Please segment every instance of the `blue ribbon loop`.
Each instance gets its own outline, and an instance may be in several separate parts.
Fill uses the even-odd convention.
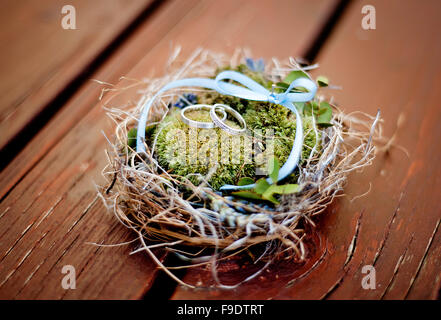
[[[146,151],[144,143],[145,139],[145,129],[149,111],[156,98],[166,91],[174,88],[183,87],[202,87],[214,90],[225,95],[229,95],[244,99],[258,101],[263,101],[281,105],[293,111],[296,115],[296,133],[292,149],[285,164],[280,168],[277,181],[281,180],[291,174],[298,164],[303,146],[303,130],[302,119],[297,109],[292,102],[306,102],[311,100],[315,95],[317,88],[315,82],[307,78],[298,78],[291,83],[285,92],[276,94],[271,92],[261,85],[243,74],[233,71],[225,71],[218,74],[215,79],[195,78],[180,79],[169,83],[159,90],[145,105],[142,111],[138,124],[136,150],[139,154]],[[243,186],[227,185],[222,186],[219,190],[227,190],[250,189],[255,187],[255,183]],[[308,92],[289,92],[295,87],[302,87],[308,90]],[[223,81],[226,80],[232,80],[243,85],[244,87]],[[271,184],[274,182],[268,176],[267,181]]]

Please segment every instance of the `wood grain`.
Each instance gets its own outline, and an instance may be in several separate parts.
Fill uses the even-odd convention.
[[[73,3],[76,10],[76,30],[66,30],[62,28],[61,23],[62,16],[61,10],[66,3],[56,0],[32,1],[12,1],[2,1],[0,13],[0,17],[3,26],[0,31],[0,41],[2,48],[0,55],[0,113],[0,150],[4,147],[11,139],[53,100],[55,96],[83,71],[130,23],[136,17],[149,6],[152,0],[78,0]]]
[[[0,244],[2,259],[0,270],[0,297],[5,298],[46,298],[55,299],[66,298],[140,298],[148,288],[154,275],[153,263],[144,255],[128,256],[134,245],[117,248],[97,248],[84,242],[115,243],[132,239],[134,235],[129,233],[113,219],[107,216],[100,201],[95,200],[94,182],[102,183],[100,172],[105,163],[106,141],[100,131],[109,133],[113,125],[106,117],[101,105],[91,102],[98,97],[99,90],[95,84],[87,83],[79,91],[1,174],[2,201],[0,205]],[[284,1],[275,6],[269,1],[174,1],[140,29],[127,44],[112,57],[94,77],[104,81],[111,82],[121,75],[140,79],[144,76],[152,74],[161,75],[163,66],[168,56],[171,42],[184,45],[184,56],[200,45],[215,50],[232,51],[235,46],[246,45],[252,48],[256,55],[269,57],[274,54],[273,48],[278,47],[278,56],[298,55],[307,48],[334,3],[322,1]],[[66,291],[61,288],[61,267],[66,264],[73,264],[79,273],[76,290]],[[285,33],[287,29],[303,30],[299,34],[286,41]],[[267,26],[271,23],[273,35],[269,36]]]
[[[131,240],[134,236],[108,215],[101,202],[96,199],[95,183],[102,183],[100,172],[105,163],[104,149],[106,141],[100,130],[110,130],[110,123],[104,113],[101,105],[97,103],[102,87],[93,82],[89,81],[6,169],[2,173],[1,186],[4,193],[9,195],[1,202],[0,244],[2,255],[0,269],[1,278],[0,297],[22,299],[98,298],[103,299],[126,298],[131,299],[143,297],[156,273],[156,265],[144,255],[128,256],[133,247],[97,247],[86,243],[90,242],[113,244]],[[188,2],[184,5],[179,1],[173,1],[143,24],[129,40],[127,46],[120,48],[93,78],[115,83],[178,22],[192,8],[196,1]],[[74,265],[78,274],[77,290],[68,291],[61,289],[61,267],[67,264]],[[91,114],[88,121],[80,126],[79,122],[87,113]],[[64,145],[63,149],[57,151],[51,150],[62,141]],[[76,125],[76,131],[71,130]]]
[[[329,92],[346,112],[361,111],[374,115],[381,108],[385,136],[392,137],[396,131],[395,143],[407,150],[409,157],[398,148],[393,147],[387,152],[378,152],[373,165],[363,172],[351,175],[345,191],[347,196],[338,200],[318,220],[318,234],[326,241],[323,247],[312,254],[307,266],[286,268],[286,265],[274,266],[267,273],[234,291],[204,290],[195,292],[178,287],[173,299],[356,299],[439,299],[441,271],[440,248],[440,233],[441,205],[439,199],[441,187],[441,150],[438,146],[441,135],[441,110],[438,105],[441,98],[439,88],[441,84],[441,43],[436,31],[440,28],[441,8],[438,1],[378,1],[357,1],[352,3],[318,57],[321,67],[317,74],[327,74],[333,84],[342,86],[343,90]],[[361,8],[367,4],[375,5],[377,17],[376,30],[362,30],[361,25]],[[361,287],[364,265],[373,265],[376,270],[376,290],[366,290]],[[197,269],[187,274],[185,281],[192,283],[199,281],[207,285],[212,284],[208,271]],[[404,120],[401,126],[396,125],[400,115]],[[364,197],[357,198],[369,191]]]

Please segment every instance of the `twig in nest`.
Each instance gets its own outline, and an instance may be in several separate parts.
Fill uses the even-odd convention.
[[[101,196],[109,208],[120,222],[137,233],[142,246],[139,251],[146,251],[158,265],[162,269],[180,284],[192,287],[176,277],[158,258],[146,244],[146,240],[159,241],[169,248],[179,244],[179,254],[194,261],[196,267],[202,262],[211,266],[213,277],[220,288],[233,288],[256,277],[278,256],[304,262],[306,258],[305,229],[299,225],[302,221],[314,226],[312,217],[324,211],[334,198],[341,195],[348,174],[371,164],[375,156],[375,146],[371,143],[381,131],[377,126],[380,121],[379,115],[365,119],[341,112],[335,105],[330,128],[319,129],[313,124],[316,137],[321,133],[320,153],[315,145],[310,157],[299,169],[298,184],[303,188],[300,192],[283,196],[280,205],[274,208],[266,209],[254,204],[238,204],[206,187],[207,177],[202,177],[203,185],[195,186],[185,177],[177,177],[160,166],[152,150],[146,143],[147,151],[143,158],[131,149],[128,153],[127,138],[129,129],[135,126],[143,105],[139,103],[128,110],[111,109],[108,113],[117,124],[109,162],[103,173],[110,183]],[[207,77],[213,75],[216,69],[238,60],[242,51],[235,52],[233,58],[199,49],[183,66],[174,70],[177,52],[168,68],[169,72],[162,78],[142,82],[147,86],[140,101],[145,101],[167,83],[178,78],[197,77]],[[262,269],[235,285],[223,285],[217,275],[217,262],[259,244],[271,247],[258,257],[267,262]],[[264,69],[269,79],[277,78],[293,69],[292,60],[282,62],[275,59]],[[163,95],[153,110],[149,121],[160,121],[168,109],[163,107],[182,93],[177,90]],[[208,259],[204,256],[201,261],[199,256],[192,257],[191,247],[214,249],[214,254]],[[182,190],[190,190],[191,194],[186,196]]]

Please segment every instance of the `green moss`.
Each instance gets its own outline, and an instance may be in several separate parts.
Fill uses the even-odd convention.
[[[236,184],[241,177],[254,177],[259,167],[262,173],[266,171],[267,161],[273,153],[284,164],[292,148],[296,128],[294,115],[287,109],[281,106],[260,103],[260,106],[250,105],[243,115],[249,127],[257,132],[261,131],[263,135],[268,134],[273,129],[273,138],[260,141],[264,151],[255,155],[253,148],[253,137],[247,135],[237,136],[230,136],[220,129],[198,129],[190,127],[180,120],[179,109],[173,109],[170,113],[157,128],[155,132],[157,136],[156,152],[159,163],[165,168],[175,174],[189,178],[196,185],[200,183],[200,177],[196,174],[206,175],[212,168],[216,168],[209,182],[215,190],[225,184]],[[315,134],[312,129],[312,122],[310,117],[305,117],[303,122],[306,135],[304,139],[305,146],[302,152],[302,159],[306,159],[316,142]],[[194,111],[187,114],[189,118],[199,121],[210,121],[207,111]],[[225,150],[229,158],[226,163],[222,163],[225,159],[220,156],[225,154]],[[234,126],[234,122],[227,120],[227,125]],[[293,181],[294,176],[288,180]],[[272,142],[273,148],[269,147]]]
[[[198,129],[190,127],[181,121],[179,113],[180,109],[172,109],[170,113],[161,123],[155,132],[157,139],[156,153],[160,165],[175,174],[189,178],[196,185],[200,183],[200,175],[205,176],[211,169],[215,170],[209,182],[215,190],[225,184],[235,183],[240,177],[247,176],[253,176],[255,172],[255,165],[252,161],[252,157],[250,153],[245,151],[245,145],[251,144],[251,137],[244,135],[231,137],[219,128],[211,129]],[[200,121],[211,121],[208,112],[204,111],[193,111],[186,114],[190,119]],[[236,125],[234,122],[227,120],[227,124],[234,127]],[[226,151],[230,159],[221,158],[221,154],[225,155]]]
[[[264,135],[272,134],[274,137],[274,154],[282,164],[286,161],[292,148],[296,130],[296,125],[295,114],[288,109],[280,105],[258,102],[252,102],[246,110],[243,116],[249,127],[255,130],[261,130]],[[316,135],[313,129],[312,116],[303,116],[304,145],[301,159],[307,159],[312,149],[316,143]],[[319,140],[320,142],[320,133]]]
[[[286,161],[292,148],[296,130],[295,114],[283,106],[263,102],[251,101],[230,96],[222,95],[216,92],[207,92],[198,95],[198,103],[209,104],[222,103],[230,106],[241,113],[253,135],[230,136],[220,129],[198,129],[190,127],[181,121],[178,108],[172,109],[162,122],[159,124],[152,135],[157,136],[156,155],[161,166],[175,174],[189,178],[196,185],[200,183],[200,176],[205,176],[213,167],[214,172],[208,181],[215,190],[225,184],[236,184],[241,177],[249,177],[256,178],[256,170],[261,168],[261,172],[266,172],[267,161],[274,154],[282,164]],[[304,146],[301,159],[307,159],[316,142],[316,134],[312,127],[312,117],[305,114],[303,118],[304,134]],[[245,74],[266,87],[271,86],[271,82],[264,79],[262,73],[250,71],[245,65],[241,65],[234,69]],[[187,117],[199,121],[211,121],[208,111],[190,111]],[[260,146],[262,150],[255,154],[253,142]],[[287,180],[291,182],[296,182],[296,177],[293,173]],[[260,139],[260,137],[272,134],[273,138]],[[227,125],[236,126],[235,122],[227,120]],[[231,68],[227,67],[216,71],[220,72]],[[226,164],[225,151],[228,152],[228,160]]]

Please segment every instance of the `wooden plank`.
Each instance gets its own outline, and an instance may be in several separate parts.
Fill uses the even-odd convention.
[[[98,201],[88,209],[90,202],[94,200],[93,181],[101,183],[100,172],[106,162],[102,150],[107,146],[100,130],[108,132],[113,125],[108,120],[100,107],[92,108],[91,100],[96,99],[98,93],[95,85],[87,84],[78,93],[34,139],[2,174],[1,182],[4,198],[0,206],[1,217],[0,230],[1,252],[5,255],[0,270],[0,296],[24,298],[139,298],[141,293],[150,284],[152,269],[150,263],[142,261],[145,257],[127,256],[128,250],[134,245],[117,250],[108,248],[100,249],[95,253],[96,248],[83,245],[85,241],[106,242],[130,240],[134,234],[129,234],[120,226],[115,226],[114,220],[105,217],[104,209]],[[273,54],[271,47],[280,47],[279,56],[296,55],[307,47],[324,14],[329,11],[329,2],[319,1],[285,1],[275,8],[269,1],[262,2],[229,0],[225,1],[204,1],[193,8],[194,2],[177,1],[167,7],[167,14],[159,15],[151,26],[147,24],[146,29],[140,32],[93,77],[105,81],[113,81],[118,74],[140,79],[160,66],[161,70],[169,54],[170,42],[185,44],[186,53],[201,45],[214,50],[232,50],[237,45],[251,44],[257,55],[269,56]],[[65,264],[73,264],[78,270],[82,270],[77,289],[66,293],[60,287],[61,276],[60,269]],[[170,24],[175,27],[151,50],[143,42],[153,43],[157,32],[162,30]],[[263,35],[263,24],[273,23],[275,34],[262,42],[256,34],[257,29]],[[303,30],[287,43],[283,41],[285,28]],[[121,261],[122,269],[110,267],[114,261]],[[129,61],[139,61],[131,71]],[[47,244],[56,242],[50,251]],[[164,27],[160,30],[155,29],[158,24]],[[181,20],[187,9],[191,11]],[[299,18],[293,20],[293,11]],[[16,182],[8,184],[8,178]],[[274,19],[277,15],[284,19]]]
[[[425,256],[420,261],[421,265],[412,284],[411,290],[408,291],[407,298],[410,299],[440,299],[441,278],[440,274],[441,258],[441,232],[438,231],[439,227],[438,224],[438,229],[434,229],[434,233],[427,243],[427,247],[425,251]]]
[[[356,173],[351,176],[345,191],[348,196],[338,200],[319,219],[318,232],[327,245],[313,253],[306,267],[280,265],[272,267],[269,272],[234,291],[209,290],[196,292],[179,288],[172,298],[201,299],[217,298],[224,299],[405,299],[439,299],[441,273],[440,246],[440,231],[441,205],[439,199],[441,187],[441,149],[437,147],[441,134],[441,111],[439,107],[441,78],[441,43],[436,32],[441,26],[439,1],[370,1],[353,2],[318,57],[321,67],[317,74],[328,74],[333,84],[342,86],[343,90],[329,92],[346,112],[359,110],[374,115],[380,107],[384,121],[384,135],[392,137],[396,131],[395,143],[409,151],[409,157],[398,148],[391,148],[388,153],[378,152],[374,164],[362,173]],[[369,4],[376,8],[376,30],[361,29],[362,7]],[[364,275],[362,270],[365,265],[374,265],[376,272],[376,290],[364,290],[361,284]],[[207,285],[212,284],[208,271],[196,269],[188,273],[185,280],[191,283],[199,281]],[[396,125],[401,116],[402,125]]]
[[[97,104],[97,97],[100,93],[101,87],[89,81],[89,85],[85,87],[78,99],[82,102],[70,103],[68,108],[63,108],[60,112],[61,116],[57,115],[56,121],[51,121],[38,136],[39,138],[38,142],[32,143],[23,152],[22,151],[6,169],[0,172],[0,199],[3,199],[8,192],[13,188],[20,179],[31,170],[62,137],[92,108]],[[170,17],[162,16],[152,24],[148,21],[142,26],[130,40],[130,45],[127,45],[128,50],[122,47],[111,61],[101,68],[92,76],[90,80],[97,79],[112,83],[116,83],[118,79],[134,66],[138,60],[160,40],[194,5],[194,1],[190,1],[181,5],[173,5],[176,9],[172,10],[170,9],[164,10]]]
[[[3,26],[0,31],[0,41],[2,48],[0,55],[0,68],[2,72],[0,76],[0,143],[0,150],[25,126],[53,100],[55,96],[80,74],[137,16],[151,4],[152,0],[98,0],[94,1],[82,0],[75,1],[73,5],[76,10],[76,30],[64,30],[61,25],[63,2],[55,0],[35,1],[11,1],[2,1],[0,15]]]
[[[86,243],[91,242],[111,244],[132,240],[134,236],[108,215],[100,200],[96,201],[95,183],[100,181],[100,172],[106,162],[104,153],[95,150],[104,150],[106,143],[100,129],[109,129],[109,122],[97,101],[101,87],[91,81],[84,86],[2,174],[2,189],[9,178],[18,181],[13,172],[21,177],[31,168],[35,169],[19,185],[9,184],[8,188],[16,187],[1,203],[0,245],[1,249],[0,282],[0,297],[25,299],[96,298],[140,298],[149,287],[156,274],[156,265],[144,255],[128,256],[133,247],[100,248]],[[129,39],[126,47],[121,47],[93,78],[115,82],[123,75],[191,10],[197,1],[188,2],[172,1],[148,21]],[[61,288],[61,267],[72,264],[77,270],[77,290],[67,291]],[[67,135],[71,136],[61,154],[50,150]],[[92,108],[89,120],[71,131]],[[22,162],[22,158],[30,161],[30,166]],[[91,137],[94,142],[89,145],[86,141]],[[43,157],[47,159],[45,163],[39,161]],[[82,131],[84,136],[78,141]]]

